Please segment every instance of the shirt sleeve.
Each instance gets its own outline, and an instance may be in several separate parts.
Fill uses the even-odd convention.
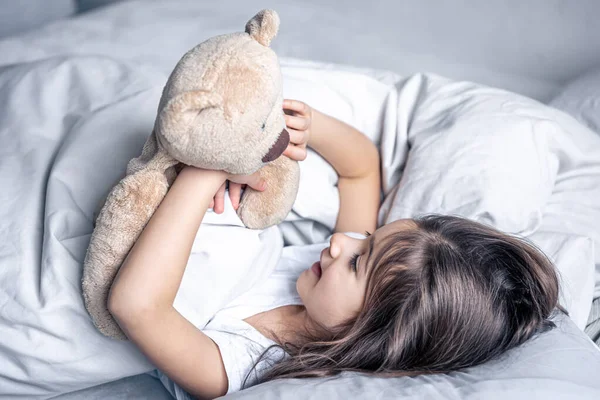
[[[228,381],[227,395],[253,385],[262,374],[275,362],[286,355],[280,347],[272,348],[264,358],[260,356],[275,343],[265,337],[245,322],[225,317],[215,317],[202,331],[216,343],[222,358]],[[176,400],[190,400],[194,398],[160,370],[155,370],[151,374],[159,379],[163,385]]]
[[[278,346],[271,347],[276,343],[264,336],[258,331],[244,321],[224,316],[218,316],[212,319],[202,331],[218,345],[228,379],[228,389],[227,394],[235,392],[254,384],[267,369],[286,355],[282,348]],[[268,350],[267,354],[263,355]]]
[[[262,353],[262,347],[251,340],[245,337],[235,333],[212,330],[204,330],[203,332],[213,340],[219,348],[227,376],[228,380],[228,389],[227,394],[241,390],[247,376]]]

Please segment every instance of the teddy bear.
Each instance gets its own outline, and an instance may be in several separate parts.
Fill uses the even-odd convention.
[[[282,106],[282,77],[277,56],[269,46],[279,29],[279,17],[274,10],[262,10],[248,21],[244,31],[209,38],[186,53],[174,68],[164,88],[159,104],[153,130],[144,145],[139,157],[131,159],[127,165],[125,177],[110,191],[98,215],[83,265],[82,289],[85,306],[94,324],[104,335],[117,339],[127,339],[107,309],[107,303],[110,287],[123,261],[185,164],[206,169],[223,170],[233,174],[251,174],[257,171],[267,182],[267,190],[260,192],[246,187],[236,213],[246,227],[252,229],[263,229],[281,222],[291,209],[297,194],[300,174],[298,163],[282,155],[289,142]]]

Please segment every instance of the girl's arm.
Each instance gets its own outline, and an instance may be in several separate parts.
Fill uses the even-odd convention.
[[[303,134],[306,143],[332,165],[339,176],[338,187],[340,198],[340,208],[334,231],[372,232],[376,229],[380,198],[381,185],[380,176],[380,161],[378,149],[369,138],[351,126],[330,116],[311,108],[303,102],[292,100],[284,100],[284,109],[294,111],[294,116],[286,115],[286,123],[294,142],[301,143]],[[283,155],[297,155],[302,152],[302,148],[289,147]]]
[[[180,173],[126,258],[112,285],[107,307],[130,340],[135,343],[153,364],[191,394],[202,397],[214,398],[226,394],[228,382],[220,352],[215,343],[174,309],[173,303],[188,261],[194,239],[210,202],[218,189],[227,178],[232,179],[224,172],[185,167]],[[259,181],[240,181],[258,189]],[[258,175],[246,177],[257,180]]]

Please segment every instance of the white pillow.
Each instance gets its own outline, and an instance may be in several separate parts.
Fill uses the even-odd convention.
[[[552,192],[559,162],[552,156],[547,132],[554,129],[546,107],[535,101],[516,94],[468,82],[456,82],[434,75],[414,75],[398,85],[398,122],[396,132],[385,132],[382,154],[387,176],[394,177],[388,186],[399,184],[389,191],[380,215],[382,223],[423,213],[457,214],[490,224],[504,231],[525,235],[533,232],[540,226],[544,207]],[[390,147],[398,154],[405,147],[409,156],[394,160],[384,154]]]
[[[568,310],[570,317],[579,329],[585,329],[592,304],[594,285],[594,242],[588,237],[556,232],[539,230],[527,238],[543,251],[554,263],[559,271],[560,293],[559,303]]]
[[[588,73],[574,80],[565,87],[549,104],[550,105],[568,113],[587,126],[591,129],[600,134],[600,69]]]

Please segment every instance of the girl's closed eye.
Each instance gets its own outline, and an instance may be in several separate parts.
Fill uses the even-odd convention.
[[[354,253],[349,263],[350,267],[356,274],[357,270],[359,254],[355,253]],[[366,231],[365,232],[365,237],[369,237],[371,234],[370,232]]]
[[[356,273],[357,271],[357,266],[359,254],[355,253],[354,253],[349,263],[352,270]]]

